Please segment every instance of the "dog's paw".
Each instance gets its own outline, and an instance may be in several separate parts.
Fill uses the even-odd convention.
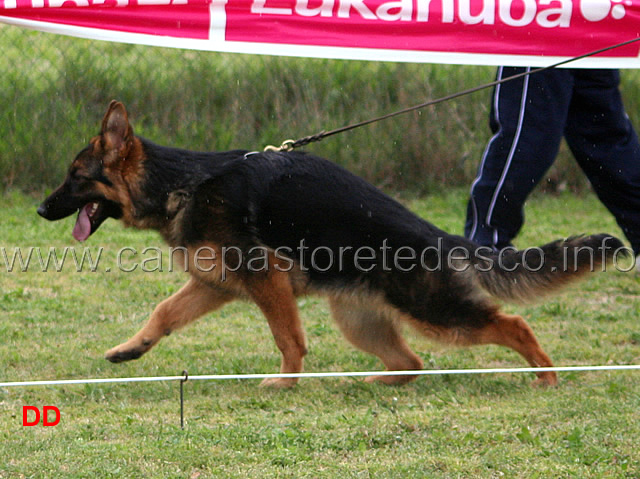
[[[416,379],[417,376],[411,375],[400,375],[396,376],[392,375],[376,375],[374,376],[369,376],[365,378],[365,383],[380,383],[391,386],[396,386],[403,385],[412,381]]]
[[[131,360],[137,359],[143,355],[145,351],[141,349],[133,348],[135,349],[121,349],[119,346],[110,350],[105,353],[105,359],[113,363],[119,363]]]
[[[266,388],[283,389],[288,389],[293,387],[298,383],[298,378],[268,378],[261,381],[260,387]]]
[[[542,373],[539,373],[538,378],[532,382],[532,386],[536,388],[542,388],[553,387],[557,386],[558,382],[557,376],[555,372],[546,372]]]

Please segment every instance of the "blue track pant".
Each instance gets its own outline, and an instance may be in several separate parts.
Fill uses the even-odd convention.
[[[640,145],[636,134],[624,110],[619,90],[619,72],[615,70],[552,69],[501,84],[495,88],[491,110],[490,125],[494,135],[486,147],[477,177],[472,185],[464,234],[480,244],[500,249],[508,245],[518,233],[524,221],[523,205],[528,196],[555,160],[563,135],[580,166],[587,176],[599,198],[614,216],[630,242],[636,254],[640,253]],[[520,67],[501,67],[498,71],[498,78],[507,77],[527,70]]]

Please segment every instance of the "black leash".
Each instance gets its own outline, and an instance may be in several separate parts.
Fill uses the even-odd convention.
[[[626,41],[581,55],[564,60],[548,66],[538,68],[475,87],[420,104],[367,120],[359,122],[328,131],[322,131],[314,135],[307,136],[296,140],[286,140],[278,147],[269,145],[263,150],[268,151],[290,151],[296,148],[304,146],[331,136],[403,114],[447,101],[504,83],[509,81],[554,68],[589,57],[631,44],[635,42],[640,41],[640,37]]]

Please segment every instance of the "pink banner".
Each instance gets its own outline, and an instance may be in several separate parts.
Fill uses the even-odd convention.
[[[208,39],[210,22],[209,9],[210,1],[202,0],[176,1],[172,3],[159,1],[97,0],[0,0],[0,15],[57,25],[65,25],[119,32],[124,32],[194,39]]]
[[[234,52],[374,60],[525,65],[547,65],[556,60],[579,55],[640,36],[640,0],[210,0],[0,0],[0,21],[53,32],[99,39],[175,47]],[[613,50],[575,66],[638,67],[640,42]]]

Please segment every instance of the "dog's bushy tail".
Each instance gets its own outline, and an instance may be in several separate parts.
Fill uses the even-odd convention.
[[[599,234],[588,236],[578,236],[552,242],[537,248],[530,248],[518,251],[512,248],[490,255],[474,265],[477,277],[482,287],[493,296],[508,301],[527,302],[559,289],[565,285],[582,277],[588,273],[605,270],[607,265],[624,257],[628,257],[631,253],[618,238],[608,234]]]

